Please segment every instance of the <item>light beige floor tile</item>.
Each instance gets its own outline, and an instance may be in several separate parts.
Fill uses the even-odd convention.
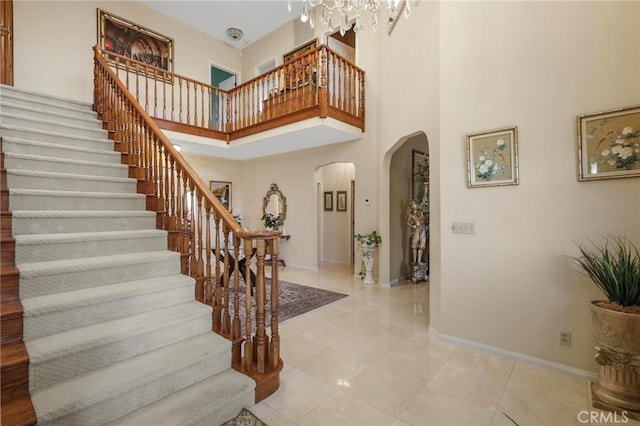
[[[254,415],[269,426],[293,426],[296,424],[294,422],[273,409],[266,404],[267,403],[263,401],[258,404],[250,408]]]
[[[577,378],[555,371],[542,367],[517,361],[509,379],[509,384],[518,387],[547,396],[552,398],[559,399],[576,404],[584,405],[587,401],[587,380]]]
[[[394,416],[398,416],[411,399],[424,387],[424,383],[419,379],[415,378],[408,379],[397,375],[392,372],[378,368],[370,367],[352,379],[350,387],[344,389],[345,392],[355,397],[376,407],[381,410]]]
[[[387,426],[392,424],[396,418],[383,412],[371,405],[361,401],[343,392],[337,392],[332,395],[317,407],[297,422],[301,426],[307,425],[328,426],[355,426],[359,425],[382,426]]]
[[[362,334],[355,333],[352,337],[344,342],[340,349],[342,351],[350,354],[362,359],[367,362],[374,362],[382,357],[394,349],[396,345],[387,339],[378,339],[362,335]]]
[[[516,362],[511,360],[469,348],[459,347],[448,360],[449,364],[454,365],[475,375],[481,375],[503,383],[507,381]]]
[[[449,360],[429,381],[427,385],[430,389],[440,392],[478,406],[493,412],[497,407],[505,387],[505,380],[497,380],[490,376],[478,374],[471,374],[468,369],[462,368],[457,364],[453,364]]]
[[[400,345],[371,365],[375,367],[383,369],[402,377],[419,379],[425,383],[436,374],[439,369],[444,365],[444,361],[428,357],[422,352],[415,352],[407,349]]]
[[[433,425],[444,426],[448,425],[455,426],[474,426],[489,425],[493,416],[493,411],[482,408],[459,399],[433,390],[428,388],[425,388],[416,395],[402,412],[399,417],[400,420],[410,425],[421,426],[428,426]]]
[[[285,363],[297,367],[303,366],[320,353],[328,349],[327,347],[320,344],[317,341],[302,334],[298,334],[290,338],[283,335],[281,341],[281,347],[280,352]]]
[[[505,413],[513,419],[519,426],[536,425],[578,425],[582,424],[579,419],[579,413],[587,409],[586,402],[581,405],[575,404],[526,390],[522,388],[508,384],[496,412]],[[495,424],[507,424],[503,422]]]
[[[336,392],[335,388],[297,369],[292,369],[280,377],[280,389],[263,401],[266,405],[295,423],[306,414],[319,405],[331,395]]]
[[[349,387],[353,378],[366,369],[369,365],[367,362],[355,356],[336,349],[329,349],[321,353],[299,369],[305,372],[316,378],[339,388]]]
[[[416,353],[421,353],[429,357],[444,361],[448,360],[459,346],[446,342],[442,341],[425,330],[416,330],[402,346],[406,351]]]

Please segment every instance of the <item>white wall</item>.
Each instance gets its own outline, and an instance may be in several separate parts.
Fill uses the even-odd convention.
[[[581,182],[576,180],[576,115],[638,103],[639,2],[446,2],[441,4],[440,157],[442,218],[441,322],[439,332],[588,370],[594,368],[588,300],[601,297],[588,281],[575,272],[566,256],[575,254],[574,242],[596,239],[608,233],[624,233],[638,241],[640,179]],[[472,189],[465,188],[465,134],[510,125],[519,126],[520,182],[519,186]],[[453,235],[448,228],[453,221],[476,223],[476,235]],[[558,345],[559,329],[573,332],[572,348]]]

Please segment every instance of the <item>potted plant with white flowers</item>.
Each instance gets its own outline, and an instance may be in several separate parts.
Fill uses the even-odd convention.
[[[637,246],[626,237],[610,235],[602,246],[595,245],[592,250],[579,246],[580,256],[575,258],[582,270],[606,296],[608,300],[592,301],[591,306],[595,354],[598,370],[597,380],[592,384],[593,406],[597,408],[624,413],[630,418],[640,420],[640,254]]]
[[[364,284],[375,284],[375,280],[373,278],[374,261],[373,254],[375,250],[382,241],[381,236],[374,230],[368,234],[356,234],[355,239],[359,242],[362,253],[362,260],[361,269],[359,275],[363,280]]]

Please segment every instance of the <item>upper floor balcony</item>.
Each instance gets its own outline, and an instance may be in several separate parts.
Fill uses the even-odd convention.
[[[364,71],[327,47],[322,45],[230,90],[225,90],[107,51],[102,51],[102,55],[111,63],[119,78],[146,111],[173,142],[188,146],[190,152],[232,159],[246,159],[359,139],[364,131],[365,115],[365,94]]]

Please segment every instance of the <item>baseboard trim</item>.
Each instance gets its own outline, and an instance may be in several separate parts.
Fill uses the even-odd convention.
[[[596,380],[597,374],[592,372],[531,356],[489,345],[461,338],[440,333],[429,324],[428,332],[443,341],[455,344],[460,346],[467,347],[516,361],[526,362],[527,363],[540,366],[561,372],[581,379],[590,380]]]

